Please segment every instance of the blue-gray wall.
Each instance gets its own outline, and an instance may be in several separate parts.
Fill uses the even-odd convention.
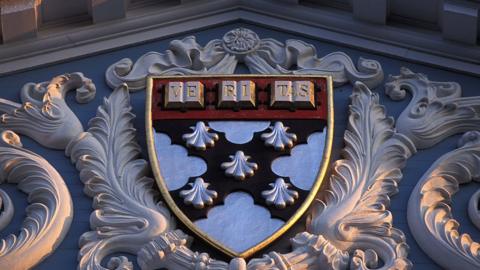
[[[389,58],[324,42],[243,23],[236,23],[193,33],[183,34],[177,37],[161,40],[72,61],[3,77],[0,77],[0,97],[15,101],[19,101],[19,91],[24,83],[46,81],[59,74],[80,71],[93,80],[97,87],[97,96],[90,104],[80,105],[75,102],[73,93],[67,97],[68,102],[86,128],[88,120],[95,115],[96,107],[100,105],[104,96],[108,96],[112,90],[104,82],[104,73],[109,65],[126,56],[134,60],[149,51],[164,52],[171,40],[181,38],[188,35],[196,35],[198,42],[202,45],[215,38],[221,38],[225,32],[239,26],[247,27],[253,30],[263,38],[273,38],[283,41],[287,39],[301,39],[315,45],[319,56],[335,51],[345,51],[355,62],[360,56],[380,61],[386,74],[398,74],[401,66],[405,66],[416,72],[426,73],[431,80],[444,81],[457,81],[463,86],[464,96],[472,96],[476,94],[480,79],[403,61]],[[56,251],[35,269],[75,269],[77,264],[78,240],[81,234],[89,230],[89,218],[92,200],[83,194],[83,186],[74,167],[63,152],[45,149],[30,139],[22,137],[24,146],[44,157],[60,172],[68,186],[74,202],[74,219],[70,230],[65,239]],[[410,193],[421,176],[434,161],[443,154],[454,149],[459,136],[453,136],[431,149],[420,151],[409,160],[399,187],[401,191],[392,198],[391,207],[394,218],[394,226],[402,230],[406,234],[410,252],[409,257],[417,269],[439,269],[418,247],[410,234],[406,219],[407,203]],[[334,158],[338,158],[338,154],[343,144],[343,134],[346,123],[347,111],[351,86],[349,85],[335,89],[335,131]],[[480,239],[480,232],[476,230],[468,218],[466,210],[469,197],[478,189],[479,184],[471,184],[461,187],[461,191],[453,198],[454,217],[461,222],[460,230],[471,234],[473,239]],[[24,210],[27,204],[26,196],[17,190],[14,185],[5,184],[1,185],[13,198],[16,210],[13,222],[0,234],[1,238],[12,232],[16,233],[24,217]],[[145,148],[144,117],[144,91],[131,94],[132,104],[136,115],[135,126],[138,131],[138,140]],[[382,104],[386,106],[389,115],[397,117],[409,101],[393,102],[384,95],[383,87],[378,87],[377,91],[380,95]],[[238,72],[246,72],[241,67]]]

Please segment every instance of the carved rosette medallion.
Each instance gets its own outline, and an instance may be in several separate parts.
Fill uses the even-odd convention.
[[[246,54],[252,52],[257,49],[260,45],[260,39],[256,33],[248,29],[244,28],[238,28],[228,32],[224,35],[222,40],[223,42],[223,47],[229,52],[236,55]]]

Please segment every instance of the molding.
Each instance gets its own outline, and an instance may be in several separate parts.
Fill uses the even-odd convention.
[[[441,24],[442,30],[442,34],[445,39],[449,39],[455,41],[473,45],[477,44],[479,13],[479,7],[478,3],[471,3],[475,1],[472,1],[445,0],[442,4],[440,11],[442,20]]]
[[[26,217],[17,235],[11,234],[0,240],[0,269],[30,269],[42,261],[52,253],[62,241],[69,230],[73,216],[73,205],[70,194],[63,179],[59,174],[46,160],[34,153],[22,148],[19,136],[11,131],[2,131],[0,141],[0,183],[15,183],[19,189],[27,194],[29,204],[26,209]]]
[[[389,6],[390,5],[389,0],[352,0],[351,3],[354,18],[364,21],[377,24],[386,24],[389,13],[390,13]]]
[[[384,77],[382,68],[379,62],[374,60],[360,58],[356,67],[349,56],[342,52],[334,52],[318,59],[315,47],[300,40],[287,40],[283,43],[271,38],[260,39],[256,33],[246,28],[237,28],[225,33],[222,39],[215,39],[210,41],[203,47],[196,42],[195,36],[190,36],[180,40],[173,40],[170,44],[169,49],[162,53],[152,52],[147,53],[140,57],[135,63],[128,58],[122,59],[110,66],[105,73],[105,78],[109,86],[113,88],[125,83],[134,91],[144,89],[147,77],[154,75],[218,74],[233,74],[238,63],[244,63],[252,73],[269,74],[303,74],[326,75],[332,76],[334,86],[360,81],[373,88],[382,83]]]
[[[440,82],[430,81],[426,75],[419,73],[415,73],[406,68],[402,67],[398,76],[390,76],[385,85],[385,94],[394,100],[401,100],[405,98],[408,91],[412,94],[412,99],[408,106],[402,112],[397,120],[396,128],[398,132],[406,136],[420,149],[428,148],[452,135],[472,130],[480,130],[480,96],[466,97],[461,97],[462,93],[461,86],[455,82]]]
[[[166,7],[134,13],[121,20],[80,27],[68,27],[60,32],[52,31],[30,42],[14,43],[0,45],[0,71],[2,75],[29,69],[44,65],[109,51],[114,49],[181,34],[187,32],[239,21],[253,23],[307,37],[318,39],[372,52],[469,74],[480,75],[480,48],[442,40],[441,33],[424,31],[417,31],[386,25],[381,26],[357,21],[349,14],[327,9],[321,9],[264,0],[252,1],[230,0],[215,0],[213,1],[189,1],[174,7]]]
[[[460,148],[444,155],[436,161],[422,177],[414,189],[409,199],[407,215],[410,229],[416,241],[429,257],[445,269],[480,269],[480,244],[473,241],[468,234],[460,234],[459,229],[460,224],[453,217],[451,205],[453,195],[458,192],[461,184],[466,184],[472,181],[478,181],[480,164],[480,132],[472,131],[464,134],[459,144]]]
[[[126,17],[127,8],[128,4],[129,4],[130,0],[106,0],[108,1],[102,0],[86,0],[88,7],[89,12],[91,15],[93,23],[98,23],[118,19]]]

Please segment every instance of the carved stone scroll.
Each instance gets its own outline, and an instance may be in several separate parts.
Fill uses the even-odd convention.
[[[400,100],[405,98],[407,91],[411,93],[413,97],[411,101],[398,118],[396,126],[397,131],[405,135],[414,142],[416,147],[421,149],[430,147],[452,135],[472,130],[480,130],[480,96],[468,97],[461,97],[462,93],[460,85],[454,82],[438,82],[430,81],[425,74],[415,73],[406,68],[401,68],[399,76],[390,76],[385,85],[385,91],[388,96],[394,100]]]
[[[26,210],[26,217],[17,235],[11,234],[0,240],[0,269],[31,269],[54,251],[62,241],[69,229],[73,216],[73,207],[71,197],[63,179],[58,173],[46,160],[32,152],[22,148],[20,138],[11,131],[2,131],[0,141],[0,184],[5,182],[17,184],[18,188],[27,194],[29,204]],[[2,198],[4,203],[12,204],[6,198],[3,193]],[[0,219],[3,219],[3,214]]]
[[[216,39],[209,42],[203,47],[197,43],[195,37],[190,36],[180,40],[175,40],[170,43],[170,48],[163,53],[150,52],[142,56],[134,63],[128,58],[123,59],[111,65],[106,71],[105,78],[110,87],[115,88],[125,82],[132,91],[144,89],[147,75],[226,74],[233,74],[238,63],[244,63],[249,69],[251,73],[270,74],[308,74],[331,75],[336,86],[357,81],[363,82],[368,86],[373,88],[382,83],[384,77],[382,67],[378,61],[360,58],[356,66],[349,56],[342,52],[335,52],[318,59],[315,47],[300,40],[287,40],[284,44],[274,39],[260,39],[256,33],[248,29],[242,28],[237,28],[226,33],[222,39]]]
[[[56,149],[64,149],[69,142],[84,130],[78,119],[65,102],[65,96],[68,91],[76,90],[76,98],[79,103],[85,103],[94,98],[96,90],[94,85],[90,79],[84,77],[82,73],[78,73],[66,74],[54,77],[51,81],[36,84],[34,83],[28,83],[21,89],[21,104],[2,99],[0,99],[0,112],[4,113],[0,118],[0,128],[12,130],[20,134],[25,135],[30,137],[45,147]]]
[[[422,177],[410,196],[407,215],[410,229],[419,246],[437,263],[445,269],[480,269],[480,244],[473,241],[468,234],[460,234],[459,229],[460,224],[453,218],[451,206],[453,195],[459,191],[460,185],[468,183],[473,180],[478,181],[480,177],[480,133],[475,131],[465,133],[460,143],[460,148],[444,155],[438,159]]]

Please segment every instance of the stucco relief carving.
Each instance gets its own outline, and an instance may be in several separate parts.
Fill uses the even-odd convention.
[[[426,75],[419,73],[415,73],[406,68],[401,68],[399,76],[390,76],[385,85],[385,91],[388,96],[394,100],[400,100],[405,98],[407,92],[412,93],[412,100],[398,118],[396,126],[397,130],[411,139],[419,149],[430,147],[452,135],[472,130],[480,130],[480,96],[470,97],[461,97],[462,93],[460,84],[453,82],[440,82],[430,81]]]
[[[460,185],[479,180],[480,172],[480,132],[475,131],[465,133],[459,144],[460,148],[444,155],[437,160],[423,176],[413,191],[409,200],[407,213],[409,226],[418,244],[433,260],[446,269],[480,269],[480,244],[472,240],[470,236],[459,232],[459,223],[453,218],[451,206],[451,199],[454,194],[459,191]]]
[[[141,150],[135,139],[135,130],[132,123],[134,116],[131,112],[127,85],[123,85],[116,89],[97,110],[97,115],[89,121],[89,130],[82,133],[66,147],[66,153],[76,165],[80,173],[80,179],[85,185],[85,193],[94,198],[93,205],[95,210],[91,215],[90,220],[92,231],[84,233],[80,240],[79,269],[106,269],[100,264],[104,258],[117,252],[124,252],[135,254],[146,244],[174,227],[174,222],[169,212],[158,199],[157,191],[153,188],[154,180],[148,177],[149,169],[148,163],[144,160],[139,158]],[[108,264],[116,269],[131,269],[133,265],[124,257],[112,257]]]
[[[197,74],[233,74],[238,63],[244,63],[249,69],[251,73],[272,74],[308,74],[331,75],[336,86],[362,80],[368,87],[375,87],[382,83],[384,76],[380,63],[374,60],[360,58],[356,66],[349,56],[342,52],[335,52],[318,59],[315,47],[300,40],[287,40],[284,44],[274,39],[260,39],[256,33],[248,29],[242,28],[237,28],[226,33],[222,39],[216,39],[208,42],[204,47],[197,43],[195,37],[190,36],[180,40],[175,40],[170,43],[169,49],[162,53],[150,52],[142,56],[134,63],[130,59],[125,58],[111,65],[107,70],[105,75],[107,83],[113,88],[125,83],[133,90],[140,90],[145,88],[146,76],[151,75]]]
[[[29,136],[42,145],[49,148],[58,149],[64,149],[70,141],[83,131],[83,127],[78,119],[70,109],[65,100],[66,93],[72,90],[76,90],[76,100],[80,103],[86,103],[94,98],[96,91],[95,86],[90,79],[86,78],[82,73],[76,72],[76,73],[60,75],[53,78],[51,81],[39,83],[29,83],[25,84],[21,91],[21,104],[6,100],[0,98],[0,112],[4,113],[0,118],[0,128],[5,129],[9,129],[23,135]]]
[[[408,249],[403,232],[392,227],[392,215],[387,209],[389,205],[389,197],[397,192],[397,184],[402,176],[400,169],[404,167],[407,159],[416,151],[412,142],[406,136],[394,132],[392,118],[386,116],[384,107],[379,104],[378,95],[371,92],[365,84],[358,82],[354,88],[350,110],[349,123],[345,136],[346,147],[344,151],[345,158],[335,163],[334,172],[330,179],[330,189],[325,192],[325,201],[319,201],[307,223],[307,231],[299,234],[291,240],[293,251],[284,255],[273,251],[259,259],[252,259],[247,263],[242,259],[236,258],[229,263],[212,260],[205,254],[199,254],[189,250],[189,241],[187,236],[169,235],[162,235],[145,246],[139,254],[139,262],[143,269],[154,269],[171,266],[175,266],[179,269],[196,269],[201,266],[205,269],[298,269],[346,269],[350,266],[356,269],[409,269],[412,263],[407,259]]]
[[[206,253],[193,252],[189,248],[192,238],[184,233],[180,230],[174,230],[158,237],[147,244],[138,252],[138,263],[143,270],[152,270],[160,268],[182,270],[200,269],[213,270],[242,270],[246,268],[237,268],[234,264],[233,268],[229,268],[229,264],[218,260],[213,259]]]
[[[411,262],[407,259],[408,247],[403,233],[392,226],[392,216],[388,209],[390,196],[398,191],[397,184],[402,178],[401,170],[405,165],[406,161],[416,150],[411,141],[402,134],[395,133],[393,128],[394,120],[386,115],[384,106],[379,105],[378,95],[371,92],[364,83],[356,82],[351,99],[350,114],[344,138],[346,145],[344,152],[344,159],[335,162],[332,176],[330,178],[328,190],[324,194],[324,199],[318,201],[307,223],[307,232],[298,235],[292,240],[293,252],[286,254],[270,253],[263,258],[250,261],[248,269],[266,269],[277,268],[281,269],[282,265],[302,265],[304,269],[346,269],[349,265],[356,269],[406,269],[412,266]]]
[[[117,88],[98,110],[95,118],[91,120],[89,130],[85,133],[81,127],[67,137],[57,138],[45,146],[62,149],[66,147],[66,152],[76,164],[87,195],[94,197],[94,211],[91,217],[92,230],[82,235],[79,269],[105,269],[101,264],[102,260],[117,252],[126,252],[138,255],[137,259],[143,270],[161,267],[176,269],[269,269],[286,265],[315,269],[320,266],[338,270],[353,265],[358,268],[409,268],[411,263],[405,258],[408,250],[403,234],[392,227],[392,218],[387,209],[389,196],[396,192],[396,184],[401,178],[400,168],[415,149],[408,139],[393,132],[393,120],[386,117],[383,107],[378,104],[378,97],[370,92],[366,85],[357,82],[354,91],[348,130],[345,134],[345,159],[336,163],[335,172],[331,179],[332,189],[327,194],[325,202],[319,202],[308,224],[308,230],[291,239],[293,251],[287,254],[271,253],[248,263],[241,259],[235,258],[229,263],[213,260],[206,254],[200,254],[189,250],[189,238],[180,231],[173,231],[175,225],[166,208],[157,201],[152,179],[146,177],[149,169],[146,161],[138,158],[140,150],[135,141],[135,132],[132,125],[127,86]],[[297,73],[279,67],[295,65],[304,70],[298,72],[325,74],[321,63],[330,63],[326,74],[335,76],[334,71],[342,70],[336,78],[337,85],[359,78],[373,86],[383,79],[380,64],[376,65],[371,72],[360,78],[361,73],[351,64],[357,75],[348,77],[348,56],[337,55],[341,60],[328,62],[316,58],[314,47],[299,41],[287,41],[292,47],[277,42],[278,47],[270,46],[272,55],[258,58],[249,68],[254,72],[273,72],[270,67],[284,73]],[[249,61],[249,53],[245,54],[242,44],[232,56],[225,52],[219,61]],[[112,257],[107,268],[132,269],[132,264],[124,257]],[[3,102],[2,107],[11,120],[17,118],[18,104]],[[311,50],[301,58],[305,66],[300,66],[297,58],[293,61],[290,52],[296,48],[300,51]],[[206,73],[222,66],[224,62],[201,69],[197,73]],[[57,104],[63,104],[58,111],[71,112],[60,94]],[[178,67],[165,69],[167,73],[181,73],[188,69]],[[136,69],[130,64],[125,74],[133,74]],[[122,70],[115,63],[107,72]],[[33,107],[46,106],[44,102],[31,102]],[[135,86],[135,80],[143,80],[147,72],[131,82]],[[91,84],[85,88],[89,94],[94,90]],[[25,122],[37,121],[36,118],[25,118]],[[41,136],[31,135],[36,140],[41,142]],[[67,116],[78,122],[73,113]],[[168,59],[174,59],[176,54],[172,52]],[[276,44],[275,40],[268,40],[267,44]],[[371,231],[383,232],[380,237]],[[261,39],[257,50],[263,47]],[[77,86],[62,89],[84,88]],[[160,70],[161,65],[151,65]],[[258,59],[270,59],[270,63]],[[62,84],[51,84],[57,88]],[[197,55],[189,52],[188,57]],[[349,231],[349,226],[355,230]]]
[[[14,206],[12,201],[10,197],[4,190],[0,189],[0,207],[1,211],[0,216],[0,231],[1,231],[6,227],[8,226],[12,219],[14,214]]]
[[[58,173],[46,160],[34,153],[22,148],[19,136],[11,131],[2,131],[0,139],[0,183],[15,183],[19,189],[27,194],[29,204],[26,210],[26,217],[17,235],[11,234],[0,240],[0,269],[30,269],[50,255],[62,241],[69,229],[73,216],[73,207],[71,197],[63,179]],[[10,206],[4,205],[7,215],[13,214],[8,211],[14,211],[7,195],[2,190],[2,201]],[[4,212],[3,212],[0,219],[8,223],[10,218],[4,219]],[[2,228],[7,224],[2,223]]]

